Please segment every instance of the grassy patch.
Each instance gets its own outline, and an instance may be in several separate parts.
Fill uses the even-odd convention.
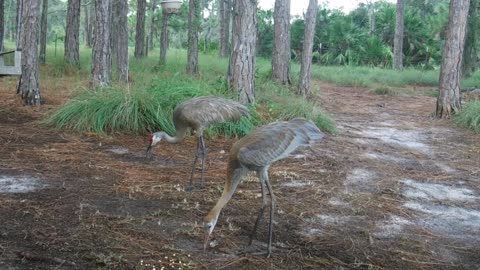
[[[468,102],[463,106],[462,110],[455,115],[454,120],[456,123],[462,126],[473,130],[478,133],[480,133],[480,101],[470,101],[472,102]]]
[[[199,66],[200,74],[192,77],[185,74],[186,56],[185,51],[172,49],[167,53],[167,64],[158,66],[158,56],[151,55],[147,58],[139,60],[132,58],[130,65],[130,73],[133,81],[129,89],[121,86],[98,90],[83,90],[57,111],[50,116],[45,122],[59,128],[65,128],[98,133],[133,133],[140,134],[145,132],[162,130],[170,134],[174,134],[174,127],[172,121],[172,113],[176,105],[184,100],[197,96],[214,95],[222,95],[235,100],[236,94],[227,90],[226,75],[228,60],[209,55],[199,55]],[[269,59],[257,58],[256,83],[256,90],[257,102],[250,109],[252,117],[243,119],[238,123],[223,123],[215,125],[205,132],[207,136],[223,135],[228,136],[242,136],[248,133],[256,126],[279,120],[286,120],[296,117],[305,117],[314,121],[324,132],[335,133],[335,126],[333,122],[316,104],[294,94],[286,87],[277,85],[270,80],[271,67]],[[55,58],[49,61],[50,69],[54,70],[56,75],[60,74],[63,67]],[[89,68],[81,60],[78,75],[87,72]]]
[[[322,66],[314,65],[312,71],[312,77],[316,79],[333,83],[339,86],[356,87],[374,87],[374,85],[378,84],[397,87],[410,85],[429,86],[433,86],[438,84],[438,71],[434,70],[421,70],[410,68],[399,71],[389,69],[373,68],[358,66]]]

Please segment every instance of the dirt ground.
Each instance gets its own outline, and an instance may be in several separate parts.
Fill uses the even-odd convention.
[[[14,93],[14,79],[0,79],[0,269],[12,270],[23,269],[480,269],[480,137],[445,120],[433,120],[428,116],[434,109],[435,98],[420,96],[381,96],[370,94],[368,89],[345,88],[319,83],[321,91],[317,99],[338,124],[340,133],[271,166],[270,176],[277,202],[275,216],[273,257],[269,259],[255,253],[266,251],[267,223],[262,223],[253,246],[254,253],[244,251],[261,202],[259,181],[253,176],[245,179],[221,215],[207,251],[203,253],[201,221],[221,194],[228,152],[235,139],[211,139],[206,142],[208,149],[206,179],[207,189],[187,193],[183,191],[189,176],[195,145],[193,136],[178,145],[162,144],[154,150],[154,160],[143,159],[148,137],[122,135],[103,137],[53,129],[40,124],[42,117],[67,99],[60,80],[51,88],[44,90],[48,104],[38,108],[22,107]]]

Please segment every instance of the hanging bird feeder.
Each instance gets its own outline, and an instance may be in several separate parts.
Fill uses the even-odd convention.
[[[179,12],[182,4],[182,1],[180,0],[164,0],[160,2],[163,12],[169,14],[174,14]]]

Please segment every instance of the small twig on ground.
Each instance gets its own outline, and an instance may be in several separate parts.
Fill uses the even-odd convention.
[[[67,261],[63,259],[55,257],[50,257],[33,255],[33,254],[29,252],[25,252],[18,251],[14,252],[18,257],[29,261],[33,261],[50,263],[54,263],[64,265],[75,266],[77,265],[73,262]]]

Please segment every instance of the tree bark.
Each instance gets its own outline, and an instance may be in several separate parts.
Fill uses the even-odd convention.
[[[89,15],[90,17],[89,10],[89,6],[90,5],[86,4],[84,6],[84,31],[85,45],[90,48],[91,46],[90,40],[91,42],[91,40],[89,36],[90,32],[89,33],[90,21]]]
[[[466,39],[464,47],[463,61],[462,70],[462,76],[465,78],[470,77],[474,73],[477,68],[480,61],[480,58],[478,54],[478,51],[480,39],[479,32],[478,28],[480,27],[480,0],[470,0],[469,15],[468,14]]]
[[[5,30],[4,15],[4,0],[0,0],[0,52],[3,51],[4,51],[4,34]]]
[[[67,21],[66,27],[65,46],[65,59],[66,63],[75,66],[79,66],[79,50],[80,18],[80,8],[81,0],[68,0]]]
[[[92,48],[94,41],[94,35],[95,15],[95,5],[94,3],[90,3],[89,7],[87,7],[87,11],[89,8],[88,15],[88,20],[87,39],[87,47]]]
[[[148,42],[148,46],[149,50],[152,50],[153,48],[154,42],[155,24],[155,11],[157,7],[157,2],[156,0],[152,0],[151,3],[151,16],[150,33]],[[147,53],[148,55],[148,50]]]
[[[189,0],[189,5],[188,28],[188,41],[187,62],[187,66],[186,70],[188,74],[198,74],[198,37],[199,21],[200,5],[199,0]]]
[[[22,41],[23,31],[22,27],[23,23],[22,23],[24,0],[17,0],[17,4],[16,21],[16,48],[20,51],[23,47]]]
[[[160,48],[160,63],[162,64],[166,63],[166,56],[168,45],[168,22],[170,14],[165,13],[164,11],[162,15],[161,29]]]
[[[22,52],[22,74],[21,76],[18,90],[25,104],[30,105],[40,105],[41,99],[39,83],[38,56],[38,39],[33,37],[38,37],[39,25],[40,4],[38,0],[23,0],[23,6],[22,18],[21,44],[23,45]]]
[[[275,3],[273,18],[274,18],[274,41],[272,53],[272,79],[279,82],[284,85],[291,85],[290,72],[290,0],[276,0]]]
[[[239,94],[239,101],[244,104],[255,102],[255,68],[256,62],[255,58],[256,40],[256,28],[257,20],[256,16],[257,0],[235,0],[233,8],[233,48],[229,62],[228,73],[228,86]]]
[[[393,68],[397,70],[403,69],[403,49],[404,27],[404,0],[397,0],[396,9],[396,20],[394,40],[394,49]]]
[[[451,114],[460,109],[461,105],[460,88],[460,84],[462,64],[463,53],[465,38],[469,5],[469,0],[451,0],[450,3],[449,17],[446,36],[439,81],[439,95],[437,99],[436,111],[436,115],[438,118],[449,117]]]
[[[137,19],[136,26],[135,47],[134,56],[137,58],[141,58],[145,57],[145,20],[146,4],[146,0],[138,0],[137,3]]]
[[[40,30],[40,51],[39,60],[41,64],[45,64],[46,62],[46,51],[47,35],[47,31],[48,23],[47,25],[48,7],[48,0],[43,0],[42,3],[41,23]]]
[[[220,24],[219,31],[220,40],[219,55],[221,57],[228,57],[230,50],[229,46],[230,42],[230,32],[231,10],[231,0],[219,0],[219,26]]]
[[[114,47],[115,45],[117,68],[117,73],[119,81],[124,83],[128,83],[128,72],[129,68],[128,49],[128,0],[116,0],[115,6],[116,8],[113,19],[115,42]]]
[[[298,94],[305,96],[310,93],[311,67],[312,63],[312,55],[313,45],[315,30],[316,18],[317,4],[317,0],[310,0],[306,16],[304,34],[304,39],[302,53],[302,57],[300,74],[300,78],[298,88]]]
[[[111,6],[111,0],[95,0],[95,34],[92,58],[92,79],[91,83],[92,87],[102,87],[110,85],[111,75],[111,55],[110,34],[111,24],[110,20]]]

